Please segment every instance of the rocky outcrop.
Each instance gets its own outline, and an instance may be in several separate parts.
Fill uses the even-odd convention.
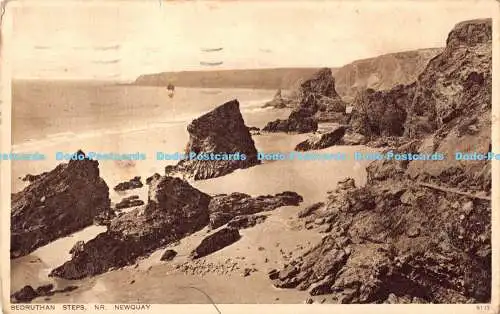
[[[166,175],[178,175],[199,180],[213,178],[226,175],[238,169],[245,169],[261,163],[257,158],[257,153],[254,142],[247,127],[246,127],[239,109],[239,104],[237,100],[232,100],[216,108],[210,112],[192,121],[187,128],[190,138],[185,151],[188,158],[179,162],[176,166],[167,166],[166,171]]]
[[[271,107],[277,109],[281,109],[291,107],[293,107],[293,102],[291,99],[287,99],[283,98],[282,94],[281,89],[278,89],[272,100],[266,103],[262,106],[262,108],[266,108]]]
[[[301,196],[294,192],[287,191],[274,196],[268,195],[264,196],[260,196],[253,198],[249,195],[235,192],[229,195],[224,194],[215,196],[212,199],[209,206],[210,218],[210,227],[214,229],[219,227],[227,223],[237,216],[254,214],[267,211],[271,211],[279,207],[286,206],[297,206],[303,200]]]
[[[331,224],[331,230],[316,247],[291,262],[285,268],[270,275],[275,286],[283,288],[295,288],[308,291],[311,296],[325,295],[329,303],[378,303],[387,301],[391,294],[405,295],[408,300],[429,303],[489,302],[491,275],[491,223],[490,216],[491,210],[489,202],[476,199],[472,201],[468,197],[446,192],[437,194],[431,189],[416,185],[410,181],[385,182],[371,181],[367,187],[357,188],[351,178],[338,183],[338,188],[330,194],[326,206],[317,208],[303,217],[305,225],[315,221],[321,224]]]
[[[215,233],[208,236],[201,241],[201,242],[191,254],[192,259],[197,259],[203,257],[221,249],[232,244],[237,241],[241,238],[238,229],[228,228],[223,228]]]
[[[118,268],[135,263],[138,258],[146,255],[159,248],[182,238],[201,229],[208,224],[209,220],[208,206],[210,201],[210,196],[194,188],[184,181],[178,178],[168,177],[153,177],[149,182],[149,192],[147,205],[135,209],[112,220],[107,231],[100,234],[95,238],[85,243],[82,249],[73,254],[72,259],[52,271],[50,275],[67,279],[78,279],[102,273],[114,268]]]
[[[441,53],[432,58],[413,84],[399,85],[389,90],[379,91],[368,89],[359,93],[353,103],[353,110],[350,122],[353,130],[368,137],[391,136],[403,136],[411,138],[422,138],[433,133],[446,126],[450,129],[451,124],[455,125],[472,115],[477,116],[491,109],[491,19],[464,22],[457,25],[449,34],[446,47]]]
[[[376,138],[382,136],[403,136],[405,129],[405,124],[407,116],[407,109],[414,96],[414,85],[399,85],[388,91],[376,91],[372,89],[368,89],[358,93],[353,103],[353,110],[351,114],[350,124],[353,131],[369,138]]]
[[[76,154],[84,160],[72,160],[68,163],[61,164],[51,171],[37,177],[31,184],[21,191],[12,195],[11,228],[11,258],[23,256],[52,241],[70,234],[93,224],[95,217],[105,212],[109,212],[110,203],[108,187],[99,174],[98,162],[82,158],[86,155],[80,151]]]
[[[330,193],[324,205],[305,210],[301,214],[305,228],[326,231],[327,235],[315,248],[269,275],[275,286],[307,290],[311,296],[321,295],[331,303],[489,303],[491,298],[491,180],[491,164],[487,161],[455,161],[455,151],[491,152],[491,20],[476,20],[458,24],[450,34],[444,52],[433,59],[414,84],[398,87],[386,92],[368,91],[369,102],[358,102],[366,105],[367,119],[357,131],[369,130],[370,134],[399,134],[403,128],[405,137],[388,144],[393,153],[408,156],[400,159],[373,161],[367,169],[369,183],[364,187],[356,187],[353,179],[340,181],[336,190]],[[381,118],[370,120],[371,116],[398,116],[402,109],[406,109],[407,121],[394,123],[395,129],[386,124],[376,124]],[[416,160],[413,155],[437,156],[441,153],[447,154],[446,159]],[[402,99],[410,99],[408,108],[404,108]]]
[[[138,195],[134,195],[127,197],[123,198],[120,202],[116,203],[115,208],[116,209],[122,209],[139,206],[144,205],[144,201],[140,200]]]
[[[269,132],[289,132],[305,133],[317,131],[318,126],[318,121],[330,121],[332,117],[331,113],[345,113],[345,104],[335,90],[335,81],[332,75],[332,71],[328,68],[324,68],[319,71],[311,78],[303,82],[300,86],[298,94],[298,107],[293,110],[288,119],[284,120],[279,119],[268,123],[263,130]]]
[[[127,190],[140,188],[144,186],[143,185],[141,181],[141,177],[140,176],[136,176],[128,181],[122,182],[115,186],[114,189],[116,191],[123,191]]]
[[[295,148],[296,151],[302,151],[317,150],[326,148],[340,143],[345,133],[346,129],[343,125],[336,125],[332,130],[326,133],[316,135],[298,144]]]

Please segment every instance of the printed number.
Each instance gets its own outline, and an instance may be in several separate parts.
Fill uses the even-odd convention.
[[[478,310],[483,311],[487,311],[491,308],[490,307],[489,305],[477,305],[476,308]]]

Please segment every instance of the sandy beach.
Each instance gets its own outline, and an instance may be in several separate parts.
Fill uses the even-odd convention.
[[[281,267],[292,256],[298,256],[320,240],[321,236],[316,231],[300,230],[291,220],[301,208],[323,199],[328,191],[334,189],[337,181],[348,176],[354,178],[360,186],[366,182],[365,163],[355,162],[322,161],[285,160],[281,161],[266,161],[261,165],[247,169],[241,169],[223,177],[192,182],[193,186],[210,195],[237,192],[246,193],[255,196],[279,193],[287,190],[297,192],[305,199],[299,207],[283,207],[269,213],[269,218],[265,223],[242,232],[242,240],[235,244],[199,260],[201,264],[197,273],[193,274],[178,268],[187,262],[187,255],[207,233],[207,228],[181,240],[179,244],[173,247],[179,254],[175,262],[167,263],[158,260],[164,249],[160,249],[134,266],[127,267],[88,279],[73,281],[49,278],[48,274],[54,268],[70,259],[69,251],[77,240],[88,241],[107,228],[98,226],[92,226],[40,248],[28,255],[12,261],[11,287],[13,292],[28,284],[35,286],[50,283],[62,288],[68,285],[78,285],[79,289],[67,294],[58,294],[47,300],[40,298],[35,302],[91,302],[114,303],[132,302],[149,303],[205,303],[210,301],[196,289],[182,288],[192,286],[203,290],[220,303],[301,303],[307,294],[297,291],[274,288],[267,277],[269,269]],[[145,121],[138,117],[135,125],[143,125],[134,130],[129,127],[131,123],[100,133],[90,130],[77,134],[47,134],[44,138],[19,144],[14,147],[14,151],[36,151],[47,156],[47,160],[29,163],[20,161],[13,163],[13,190],[19,190],[27,184],[18,179],[29,173],[36,174],[53,169],[60,161],[55,160],[55,152],[73,153],[80,149],[85,151],[128,153],[140,152],[147,154],[147,160],[128,163],[102,160],[99,165],[100,174],[110,188],[110,199],[115,203],[130,195],[139,195],[142,200],[147,201],[147,187],[117,193],[111,188],[120,182],[139,176],[144,179],[155,173],[163,173],[165,166],[177,161],[156,161],[156,152],[182,152],[188,140],[187,124],[210,103],[206,100],[201,105],[182,117],[186,121],[173,119],[167,112],[163,113],[165,122]],[[271,92],[265,91],[235,90],[231,94],[243,94],[242,114],[247,125],[262,127],[270,120],[287,116],[289,110],[259,109]],[[305,139],[310,135],[263,134],[253,136],[257,150],[261,152],[290,152],[298,142]],[[315,153],[346,153],[350,158],[355,151],[368,151],[362,146],[335,146]],[[208,94],[202,91],[195,91],[193,98],[202,95],[218,98],[229,98],[230,91]],[[213,273],[212,268],[227,269],[232,262],[236,264],[232,270],[224,273]],[[250,267],[259,270],[248,277],[242,277],[243,270]],[[165,278],[160,281],[156,280],[159,275]],[[151,87],[139,92],[150,92]],[[275,243],[268,243],[271,237]],[[266,247],[260,252],[258,247]],[[134,115],[133,109],[129,114]]]

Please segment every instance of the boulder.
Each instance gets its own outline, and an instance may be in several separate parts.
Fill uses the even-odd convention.
[[[175,166],[168,166],[165,170],[167,175],[181,176],[187,178],[191,178],[195,180],[201,180],[224,176],[238,169],[245,169],[260,164],[254,142],[239,110],[239,102],[236,100],[232,100],[216,108],[210,112],[194,120],[189,124],[187,129],[190,136],[185,152],[190,158],[182,160]],[[212,158],[210,155],[219,155]]]
[[[162,261],[170,261],[174,259],[177,254],[177,252],[171,249],[167,249],[162,255],[160,259]]]
[[[103,273],[113,268],[118,268],[135,263],[138,258],[145,256],[157,249],[200,230],[209,223],[209,216],[208,207],[210,200],[210,196],[194,188],[185,181],[179,178],[169,177],[161,177],[151,179],[149,186],[148,204],[132,210],[112,220],[107,231],[90,240],[83,245],[83,249],[76,252],[71,260],[51,271],[50,275],[67,279],[78,279]]]
[[[131,179],[128,181],[122,182],[115,186],[114,189],[116,191],[123,191],[127,190],[140,188],[144,186],[143,185],[141,181],[141,177],[139,176],[135,176],[135,177]]]
[[[326,148],[340,143],[345,133],[346,127],[338,125],[331,130],[332,131],[315,136],[300,143],[295,147],[295,151],[302,151],[317,150]]]
[[[238,229],[228,228],[224,228],[210,235],[203,239],[199,245],[195,248],[191,254],[192,259],[197,259],[203,257],[221,249],[232,244],[237,241],[241,238]]]
[[[11,228],[11,257],[13,258],[25,255],[50,242],[75,232],[93,224],[95,217],[110,210],[109,188],[99,174],[98,162],[84,158],[85,154],[79,150],[76,155],[82,156],[82,160],[72,160],[68,163],[63,163],[35,180],[28,186],[21,191],[12,195]]]

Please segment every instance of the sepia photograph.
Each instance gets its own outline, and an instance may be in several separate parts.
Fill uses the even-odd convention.
[[[11,147],[1,146],[2,162],[10,164],[10,180],[1,187],[10,186],[10,208],[2,208],[2,227],[10,231],[10,239],[2,239],[10,291],[4,291],[9,312],[62,310],[146,311],[163,304],[206,304],[221,313],[216,304],[324,304],[330,312],[339,304],[474,304],[471,310],[495,311],[494,252],[492,209],[493,189],[492,164],[500,159],[492,140],[493,44],[498,38],[495,1],[159,1],[14,1],[5,7],[10,33],[1,57],[9,56],[11,96],[9,108],[2,101],[2,123],[9,117]]]

